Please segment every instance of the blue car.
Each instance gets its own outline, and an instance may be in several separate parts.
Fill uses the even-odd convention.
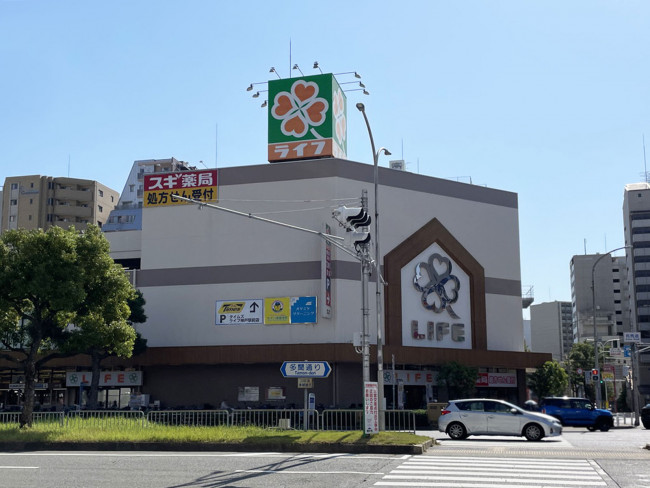
[[[595,408],[589,399],[573,397],[546,397],[540,403],[540,408],[543,413],[550,415],[558,419],[563,426],[578,426],[586,427],[592,431],[597,429],[604,432],[609,430],[613,425],[613,416],[611,412],[607,410]]]

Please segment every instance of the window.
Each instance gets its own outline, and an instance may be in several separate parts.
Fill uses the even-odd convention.
[[[30,183],[30,188],[33,188],[34,187],[34,183],[32,183],[34,182]]]
[[[103,192],[100,188],[100,190],[98,190],[98,193],[99,197],[103,197]]]
[[[53,214],[47,214],[47,222],[52,222],[53,220]]]
[[[32,221],[32,215],[29,215],[28,218],[29,221]]]
[[[47,205],[50,206],[54,205],[54,199],[52,198],[48,198],[47,201]]]
[[[16,183],[12,183],[11,185],[11,189],[14,190],[18,189],[18,184]]]
[[[29,201],[30,205],[33,204],[33,199],[30,198]]]
[[[135,184],[130,184],[129,186],[129,190],[130,192],[134,192],[135,190]]]
[[[10,205],[12,206],[16,206],[17,204],[17,199],[11,199],[10,201]]]
[[[14,215],[10,215],[9,218],[9,222],[15,222],[16,220],[16,216]]]
[[[114,197],[115,196],[111,195],[111,202],[114,202]]]
[[[100,205],[98,205],[98,210],[101,214],[103,211],[103,207]]]

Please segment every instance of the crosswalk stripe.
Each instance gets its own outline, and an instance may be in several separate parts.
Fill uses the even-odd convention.
[[[480,465],[472,465],[452,463],[446,463],[443,461],[436,463],[405,463],[402,465],[410,468],[436,469],[440,468],[445,469],[469,469],[473,470],[488,469],[498,469],[502,468],[513,469],[519,469],[529,471],[536,471],[545,472],[549,469],[549,465],[538,465],[503,463],[484,463]],[[553,471],[570,473],[570,472],[593,471],[593,469],[590,465],[586,464],[582,466],[566,467],[559,467],[553,466]]]
[[[493,476],[500,474],[507,475],[517,478],[530,478],[539,477],[557,479],[594,479],[599,480],[603,478],[593,471],[585,473],[585,472],[574,474],[563,473],[559,474],[549,474],[548,471],[544,472],[536,472],[516,471],[505,468],[498,470],[469,470],[463,469],[463,474],[470,474],[474,476],[482,475]],[[434,475],[438,474],[445,475],[451,471],[457,473],[458,470],[443,469],[429,470],[407,470],[400,469],[391,471],[391,474],[406,475]]]
[[[460,483],[460,484],[445,482],[438,483],[430,482],[377,482],[374,486],[411,487],[444,488],[495,488],[495,486],[504,486],[502,485],[489,484],[481,483]],[[565,484],[559,485],[550,485],[546,483],[538,485],[522,485],[508,484],[506,488],[566,488]]]
[[[510,458],[463,457],[458,458],[414,457],[406,460],[377,482],[374,486],[415,487],[480,488],[506,487],[511,488],[531,488],[576,487],[591,488],[608,486],[601,472],[588,460],[537,460]]]

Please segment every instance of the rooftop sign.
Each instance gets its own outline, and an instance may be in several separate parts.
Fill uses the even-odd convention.
[[[330,157],[345,158],[347,149],[346,134],[346,99],[345,95],[332,73],[294,78],[272,80],[268,81],[269,93],[268,129],[268,161],[273,162]]]

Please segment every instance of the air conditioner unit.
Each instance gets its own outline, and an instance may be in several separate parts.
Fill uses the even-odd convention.
[[[278,419],[278,428],[284,430],[292,429],[291,428],[291,419]]]
[[[405,161],[403,160],[391,160],[393,161],[389,161],[389,167],[392,169],[403,171],[405,170]]]

